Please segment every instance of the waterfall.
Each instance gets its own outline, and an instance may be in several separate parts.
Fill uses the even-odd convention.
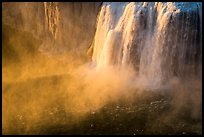
[[[56,2],[44,2],[44,8],[46,21],[46,25],[44,26],[48,26],[48,28],[54,38],[55,39],[56,39],[58,31],[59,14],[59,10]]]
[[[92,60],[98,69],[102,69],[111,66],[118,66],[123,68],[131,66],[138,72],[139,76],[145,78],[153,84],[155,85],[159,85],[163,84],[173,77],[184,78],[196,75],[201,73],[202,41],[202,3],[176,2],[136,2],[116,3],[104,2],[98,17],[97,27],[93,44],[94,44],[93,51]]]
[[[68,55],[68,52],[74,58],[78,57],[79,58],[83,57],[84,55],[84,60],[87,56],[87,52],[86,54],[87,49],[91,44],[94,36],[95,30],[95,26],[98,12],[100,8],[101,2],[86,2],[88,3],[80,2],[44,2],[43,4],[43,8],[42,12],[44,15],[42,19],[43,20],[45,24],[44,31],[45,36],[43,39],[43,43],[40,48],[40,50],[49,54],[56,54],[60,55],[64,54]]]

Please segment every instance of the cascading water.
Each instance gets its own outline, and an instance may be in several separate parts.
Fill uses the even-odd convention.
[[[170,3],[153,2],[95,3],[63,3],[59,2],[29,3],[10,3],[2,2],[2,104],[2,134],[108,134],[177,134],[202,134],[202,88],[201,84],[202,62],[202,3]],[[88,61],[87,50],[91,44],[89,51],[93,62]]]
[[[59,14],[59,10],[56,2],[44,2],[44,7],[46,22],[47,25],[49,30],[55,39],[56,39],[58,31]]]
[[[139,77],[147,79],[151,84],[159,86],[163,84],[169,79],[173,77],[185,78],[190,76],[194,76],[201,73],[201,59],[202,55],[201,50],[202,30],[201,28],[202,12],[201,4],[197,3],[175,3],[169,2],[165,3],[159,2],[150,3],[144,2],[133,2],[129,3],[103,3],[101,10],[98,17],[97,29],[95,35],[92,60],[96,64],[97,70],[111,66],[119,66],[125,68],[128,66],[132,66],[139,72]]]

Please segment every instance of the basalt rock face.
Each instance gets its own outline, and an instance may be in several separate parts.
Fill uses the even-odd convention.
[[[55,41],[56,46],[53,47],[63,46],[62,50],[77,51],[76,54],[78,54],[81,52],[86,53],[88,46],[90,46],[94,36],[95,29],[96,29],[95,25],[97,20],[97,15],[99,11],[100,7],[100,3],[77,3],[71,2],[73,3],[44,3],[45,11],[47,26],[49,29]]]
[[[60,53],[70,51],[74,51],[72,52],[78,51],[74,54],[86,54],[86,51],[91,44],[94,36],[96,20],[97,20],[97,15],[100,9],[101,3],[93,2],[84,3],[82,2],[46,2],[42,3],[28,2],[17,3],[13,2],[11,3],[3,3],[3,23],[12,27],[16,29],[24,30],[29,32],[39,39],[43,41],[43,44],[39,48],[42,52],[56,53]]]
[[[8,25],[13,28],[20,30],[27,31],[33,34],[34,36],[39,38],[43,36],[41,35],[44,35],[45,29],[44,11],[43,3],[29,2],[20,2],[22,3],[16,2],[11,2],[9,3],[5,2],[3,3],[2,4],[2,20],[3,24]]]

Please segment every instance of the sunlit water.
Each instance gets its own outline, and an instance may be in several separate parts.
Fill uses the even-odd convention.
[[[133,135],[142,134],[202,134],[201,79],[202,69],[202,8],[200,3],[152,3],[140,2],[114,3],[104,2],[101,7],[96,20],[96,29],[92,44],[88,51],[89,44],[84,52],[89,51],[91,55],[91,60],[85,60],[83,56],[77,56],[80,44],[76,44],[71,48],[68,46],[72,52],[65,53],[61,52],[55,51],[55,47],[63,51],[65,42],[61,39],[72,35],[72,31],[63,34],[62,28],[70,28],[65,26],[71,26],[69,20],[65,21],[66,17],[61,13],[64,12],[60,8],[60,3],[44,3],[41,5],[46,33],[51,34],[42,38],[36,34],[37,37],[33,35],[33,31],[14,28],[4,25],[3,28],[3,64],[2,71],[3,75],[2,80],[2,107],[3,134],[129,134]],[[83,34],[78,33],[78,37],[72,40],[83,44],[83,40],[79,37]],[[78,17],[76,10],[73,15],[73,18],[83,17],[82,14]],[[53,48],[54,52],[48,52],[49,48]],[[44,26],[39,21],[38,26]],[[82,31],[76,26],[76,30]],[[42,45],[47,48],[41,48]],[[91,32],[87,31],[87,35]]]

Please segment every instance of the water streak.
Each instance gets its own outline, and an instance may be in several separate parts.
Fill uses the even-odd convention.
[[[55,39],[56,39],[58,31],[59,17],[59,11],[58,6],[56,2],[44,2],[44,7],[46,22],[47,25],[49,30]]]
[[[192,3],[158,2],[141,2],[119,3],[114,3],[104,2],[98,17],[97,29],[95,35],[92,59],[98,69],[102,69],[111,66],[118,66],[124,68],[131,66],[135,68],[138,72],[140,77],[146,79],[151,83],[158,86],[163,84],[173,77],[184,78],[194,76],[201,73],[201,55],[202,57],[201,48],[202,34],[201,24],[202,12],[201,3]]]

